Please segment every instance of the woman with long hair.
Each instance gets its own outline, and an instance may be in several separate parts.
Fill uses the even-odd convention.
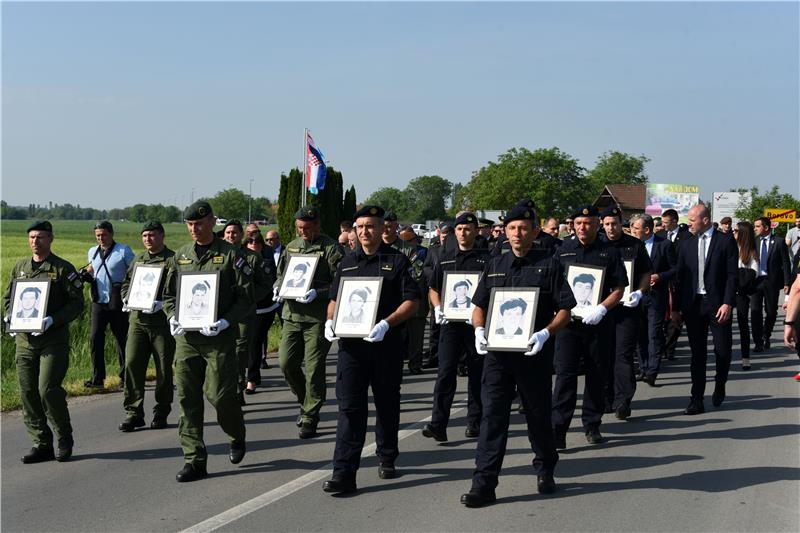
[[[268,334],[275,317],[274,311],[278,304],[273,303],[271,293],[256,304],[256,325],[251,330],[247,376],[247,384],[245,394],[253,394],[261,383],[261,365],[267,350]],[[265,242],[261,233],[255,233],[245,241],[246,247],[250,250],[261,254],[265,246]]]
[[[740,331],[741,357],[742,370],[750,370],[750,333],[749,322],[750,296],[754,293],[755,280],[759,271],[759,267],[756,240],[753,226],[749,221],[738,222],[734,231],[739,250],[738,269],[738,282],[736,301],[737,322]]]

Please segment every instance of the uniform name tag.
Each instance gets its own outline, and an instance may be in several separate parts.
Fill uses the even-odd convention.
[[[342,271],[343,272],[355,270],[359,269],[358,268],[358,266],[354,266],[352,267],[344,267],[341,269]]]
[[[184,258],[186,259],[178,259],[177,262],[180,265],[187,265],[192,263],[192,260],[190,259]]]
[[[392,271],[393,269],[393,265],[391,264],[382,264],[381,266],[381,270],[386,271]]]
[[[606,252],[600,252],[599,255],[599,257],[608,257],[608,253]]]
[[[300,251],[300,249],[298,248],[286,248],[287,252],[295,253],[299,253]]]
[[[576,256],[576,253],[561,253],[560,256],[561,257]]]
[[[455,260],[450,260],[446,261],[441,261],[440,263],[441,265],[448,264],[454,264],[455,262]]]
[[[491,273],[487,275],[487,278],[496,277],[503,277],[507,274],[503,273]]]
[[[224,257],[219,255],[218,256],[214,256],[212,259],[212,263],[215,264],[220,264],[224,263]]]

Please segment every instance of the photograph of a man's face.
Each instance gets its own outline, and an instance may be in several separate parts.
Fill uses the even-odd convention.
[[[187,303],[187,309],[190,314],[197,317],[207,313],[208,305],[208,293],[209,285],[204,282],[202,283],[196,283],[191,290],[191,298]]]
[[[217,320],[217,312],[219,277],[219,272],[180,272],[178,283],[177,320],[186,331],[195,331],[213,323]]]
[[[500,325],[496,330],[496,334],[506,337],[514,336],[523,334],[523,330],[521,326],[523,317],[527,308],[527,303],[520,298],[513,298],[502,303],[500,307]]]
[[[592,306],[592,295],[596,280],[595,275],[585,273],[577,276],[572,283],[572,290],[578,306]]]
[[[583,318],[585,313],[601,302],[601,296],[604,273],[603,268],[598,266],[577,264],[570,264],[567,268],[567,282],[572,291],[577,304],[572,310],[571,315],[576,318]]]
[[[442,312],[445,318],[450,321],[465,321],[471,318],[473,307],[472,297],[474,293],[480,278],[480,272],[454,271],[446,271],[443,277],[443,294],[440,295]]]
[[[304,254],[296,254],[292,255],[288,255],[288,260],[285,268],[279,292],[280,296],[286,299],[294,299],[303,297],[312,288],[316,268],[320,258],[320,255]]]
[[[50,286],[50,280],[27,279],[25,280],[15,280],[12,285],[12,292],[8,319],[9,323],[8,328],[9,332],[38,332],[43,330],[43,322],[47,314],[47,303]]]
[[[306,282],[305,277],[309,267],[308,263],[299,263],[294,266],[291,273],[291,277],[287,283],[287,286],[293,288],[299,287],[303,287]]]
[[[469,293],[471,283],[466,280],[457,282],[453,287],[454,297],[449,303],[449,306],[453,308],[460,308],[465,309],[471,307],[471,299]]]
[[[19,310],[17,313],[17,318],[37,318],[39,313],[41,290],[35,287],[28,287],[21,292],[19,304]]]
[[[127,295],[127,305],[130,310],[151,310],[158,295],[159,286],[163,272],[163,265],[136,264],[133,271],[130,285]]]
[[[539,287],[497,287],[492,289],[486,325],[487,337],[487,343],[490,350],[499,351],[527,351],[527,342],[533,332],[539,293]]]
[[[348,300],[348,312],[343,318],[344,323],[357,324],[364,323],[367,319],[364,312],[364,306],[371,292],[367,286],[362,288],[357,288],[352,291]]]
[[[378,307],[383,277],[341,277],[337,295],[334,313],[334,331],[337,336],[345,338],[362,338],[368,335],[377,320]]]

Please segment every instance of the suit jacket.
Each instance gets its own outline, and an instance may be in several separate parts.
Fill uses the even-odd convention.
[[[767,264],[767,277],[770,284],[775,288],[780,288],[791,284],[791,266],[788,248],[783,237],[776,236],[770,231],[769,237]],[[757,255],[760,259],[762,241],[763,238],[759,237],[756,242],[757,248]]]
[[[735,308],[738,277],[738,247],[732,235],[723,233],[715,230],[708,245],[704,270],[704,282],[706,293],[712,309],[716,309],[725,303]],[[675,292],[678,310],[684,313],[690,309],[696,297],[698,281],[698,246],[699,240],[695,234],[679,242],[678,249],[678,258],[676,266],[676,281]]]
[[[660,308],[665,309],[668,303],[669,294],[668,294],[670,283],[675,276],[675,270],[677,259],[676,247],[669,241],[665,238],[659,238],[657,235],[654,239],[650,257],[652,265],[652,273],[660,276],[660,282],[650,288],[649,295],[651,304],[656,305]]]
[[[674,241],[670,241],[677,246],[681,241],[691,237],[692,234],[686,229],[680,226],[679,226],[677,230],[677,234]],[[667,238],[667,230],[662,230],[656,233],[656,237],[659,237],[666,240]]]

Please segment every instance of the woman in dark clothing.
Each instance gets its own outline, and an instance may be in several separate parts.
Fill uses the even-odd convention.
[[[750,331],[749,326],[750,300],[759,270],[757,250],[754,229],[751,223],[744,221],[738,223],[734,231],[739,250],[738,271],[739,280],[736,299],[737,303],[736,309],[738,325],[740,332],[742,370],[750,370]]]
[[[257,386],[261,384],[261,373],[262,361],[266,352],[268,340],[268,334],[276,315],[274,311],[279,304],[274,303],[271,291],[267,296],[258,302],[256,308],[256,325],[251,331],[247,377],[247,385],[244,394],[253,394]],[[246,240],[246,248],[261,254],[266,243],[259,232]]]

